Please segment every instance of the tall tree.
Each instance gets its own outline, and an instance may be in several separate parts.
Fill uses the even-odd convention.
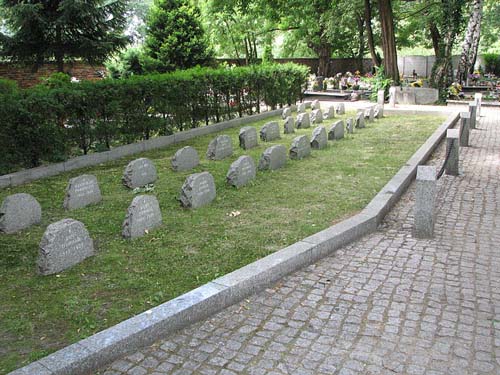
[[[8,31],[0,34],[0,41],[3,57],[15,61],[32,64],[36,69],[47,60],[56,60],[58,71],[63,72],[65,59],[83,59],[90,63],[101,63],[111,54],[128,44],[128,38],[122,34],[126,21],[124,14],[126,10],[126,0],[84,0],[80,1],[66,0],[1,0]]]
[[[393,80],[394,84],[398,85],[400,81],[399,72],[397,62],[397,54],[395,37],[394,26],[394,21],[391,0],[378,0],[382,37],[382,45],[384,60],[384,73]]]
[[[468,25],[462,45],[462,50],[456,76],[457,82],[465,82],[467,78],[468,73],[472,73],[477,57],[478,50],[481,33],[481,25],[483,10],[483,0],[473,0],[471,14],[468,23]]]
[[[375,47],[374,36],[372,26],[372,11],[371,0],[364,0],[364,16],[366,28],[367,40],[368,48],[370,52],[373,66],[381,66],[381,61],[380,57],[376,51]]]
[[[147,30],[145,48],[146,53],[154,62],[157,71],[162,72],[171,71],[177,69],[184,69],[200,65],[207,65],[211,59],[211,54],[205,34],[200,21],[200,12],[198,8],[192,5],[186,0],[157,0],[151,9],[147,24]]]

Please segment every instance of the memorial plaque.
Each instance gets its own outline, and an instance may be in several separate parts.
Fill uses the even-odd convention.
[[[269,122],[267,123],[261,128],[260,133],[260,137],[262,141],[267,142],[272,141],[278,139],[280,139],[280,130],[278,122]]]
[[[278,169],[282,167],[286,164],[287,158],[287,151],[285,146],[281,145],[274,145],[274,146],[267,148],[263,153],[260,159],[258,167],[259,170],[274,170]]]
[[[201,172],[203,173],[198,173],[188,176],[181,189],[180,197],[180,201],[183,206],[187,208],[191,208],[195,209],[208,204],[214,200],[216,196],[216,189],[213,176],[208,172]]]
[[[258,140],[257,131],[254,127],[248,126],[241,128],[239,134],[239,144],[242,149],[246,150],[258,146]]]
[[[226,179],[227,183],[238,188],[245,185],[256,177],[256,168],[253,159],[249,156],[244,155],[244,156],[239,157],[236,161],[232,163],[227,174]]]
[[[40,243],[37,264],[39,274],[44,275],[49,275],[61,272],[79,263],[90,256],[94,255],[94,249],[93,242],[88,232],[83,223],[72,219],[64,219],[48,226],[44,234]]]
[[[292,143],[289,154],[290,154],[290,158],[295,160],[299,160],[308,156],[311,154],[311,146],[309,140],[309,139],[306,135],[302,135],[295,138],[292,142]]]
[[[23,193],[19,193],[17,194],[9,195],[4,199],[0,208],[0,232],[9,233],[7,234],[15,233],[41,222],[41,212],[42,214],[41,206],[35,198],[29,194]]]
[[[193,147],[189,146],[185,146],[177,151],[171,161],[171,163],[173,170],[178,172],[192,169],[199,165],[199,161],[200,163],[198,152]]]
[[[66,210],[72,210],[82,208],[92,204],[99,203],[102,199],[101,192],[98,184],[97,179],[94,175],[81,175],[70,180],[66,189],[66,193],[63,206]]]
[[[232,141],[230,136],[226,135],[221,135],[213,139],[209,144],[206,155],[207,159],[212,160],[221,160],[227,157],[232,156],[233,152]]]
[[[319,126],[313,130],[311,142],[311,148],[316,149],[321,149],[326,148],[328,143],[326,130],[323,126]]]
[[[144,158],[140,158],[130,162],[125,169],[122,179],[123,184],[127,187],[133,189],[138,187],[142,187],[155,182],[157,178],[157,172],[155,167],[153,163],[150,159]]]
[[[140,195],[135,197],[128,208],[126,216],[122,226],[122,237],[132,239],[143,236],[150,230],[154,229],[162,224],[162,217],[158,201],[156,197],[151,195]]]

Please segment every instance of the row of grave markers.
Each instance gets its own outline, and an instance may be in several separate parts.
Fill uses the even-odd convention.
[[[60,272],[80,262],[94,254],[93,242],[84,224],[78,221],[66,218],[48,226],[40,242],[37,266],[39,274],[48,275]],[[41,222],[42,209],[37,200],[29,194],[22,193],[7,196],[0,207],[0,232],[15,233]],[[137,195],[132,201],[128,208],[122,227],[122,237],[127,238],[137,238],[162,224],[162,217],[158,199],[152,195]],[[257,168],[251,156],[243,155],[231,164],[226,176],[227,183],[238,188],[245,185],[256,177],[256,170],[275,170],[283,167],[287,160],[287,148],[283,145],[275,145],[266,149],[262,154]],[[216,198],[215,178],[208,172],[189,174],[181,188],[179,200],[184,207],[194,209],[207,205]],[[288,153],[290,159],[300,160],[310,155],[312,149],[324,149],[330,140],[337,140],[344,137],[344,121],[340,120],[332,125],[328,131],[321,125],[313,130],[311,140],[306,134],[294,138]],[[66,210],[78,209],[101,202],[102,196],[96,176],[84,174],[69,180],[63,205]],[[125,168],[122,178],[123,185],[131,189],[142,187],[155,182],[157,178],[157,171],[152,161],[146,158],[140,158],[130,162]],[[171,161],[173,171],[186,171],[199,165],[199,155],[193,147],[187,146],[176,152]],[[233,155],[232,139],[226,135],[219,135],[209,143],[206,155],[209,160],[220,160]],[[355,118],[346,119],[347,132],[352,133],[354,127],[363,128],[365,119],[372,120],[383,111],[372,106],[366,109],[359,110]],[[257,132],[254,127],[248,126],[241,129],[239,135],[240,147],[246,150],[258,146]],[[278,122],[268,122],[260,130],[260,139],[266,142],[281,138]],[[334,113],[343,114],[345,106],[341,105],[327,111],[328,116],[322,116],[320,107],[312,110],[316,112],[316,122],[334,117]],[[287,122],[295,123],[288,108],[283,111],[285,134],[287,129]],[[302,119],[298,127],[310,127],[310,122],[304,120],[310,114],[303,112],[298,114]]]

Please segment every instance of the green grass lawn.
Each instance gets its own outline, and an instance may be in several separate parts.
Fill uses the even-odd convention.
[[[252,156],[257,164],[264,148],[281,143],[288,147],[295,136],[303,134],[311,135],[312,129],[299,130],[295,135],[282,135],[282,139],[271,143],[260,142],[259,147],[245,152],[238,148],[238,128],[221,132],[233,137],[234,156],[222,161],[207,161],[205,155],[208,143],[215,135],[206,136],[167,148],[122,159],[108,164],[76,171],[11,189],[0,190],[0,201],[9,194],[25,192],[33,195],[42,205],[42,224],[14,235],[0,234],[0,373],[8,372],[161,303],[289,245],[361,210],[409,158],[444,119],[434,116],[391,116],[373,123],[340,141],[330,142],[326,150],[313,150],[311,157],[298,161],[288,160],[286,167],[276,171],[258,172],[254,182],[238,190],[225,184],[225,176],[231,163],[244,153]],[[159,176],[154,192],[160,203],[164,224],[144,237],[132,241],[121,239],[121,227],[128,207],[135,194],[121,185],[121,176],[127,163],[137,157],[149,157],[155,162]],[[47,225],[67,217],[83,221],[96,243],[96,255],[57,276],[37,276],[35,264],[40,240]],[[196,210],[182,209],[177,199],[181,186],[189,173],[208,171],[215,177],[217,196],[212,204]],[[100,204],[69,212],[61,209],[68,179],[84,173],[96,174],[104,198]],[[200,154],[201,165],[192,171],[176,173],[170,169],[170,160],[176,150],[186,145],[194,146]],[[256,128],[275,118],[254,123]],[[228,215],[239,210],[239,216]],[[332,121],[323,124],[328,128]]]

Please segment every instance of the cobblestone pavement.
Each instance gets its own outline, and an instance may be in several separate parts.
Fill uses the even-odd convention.
[[[107,375],[180,374],[340,374],[427,374],[500,374],[500,231],[496,231],[500,224],[500,112],[497,108],[482,118],[479,128],[471,133],[471,148],[461,149],[463,175],[458,177],[444,176],[439,182],[438,214],[435,240],[416,240],[411,237],[413,196],[413,185],[387,217],[379,231],[288,277],[267,290],[225,310],[209,319],[181,331],[167,339],[115,362],[103,372]],[[430,164],[438,165],[443,161],[444,151],[441,145]]]

